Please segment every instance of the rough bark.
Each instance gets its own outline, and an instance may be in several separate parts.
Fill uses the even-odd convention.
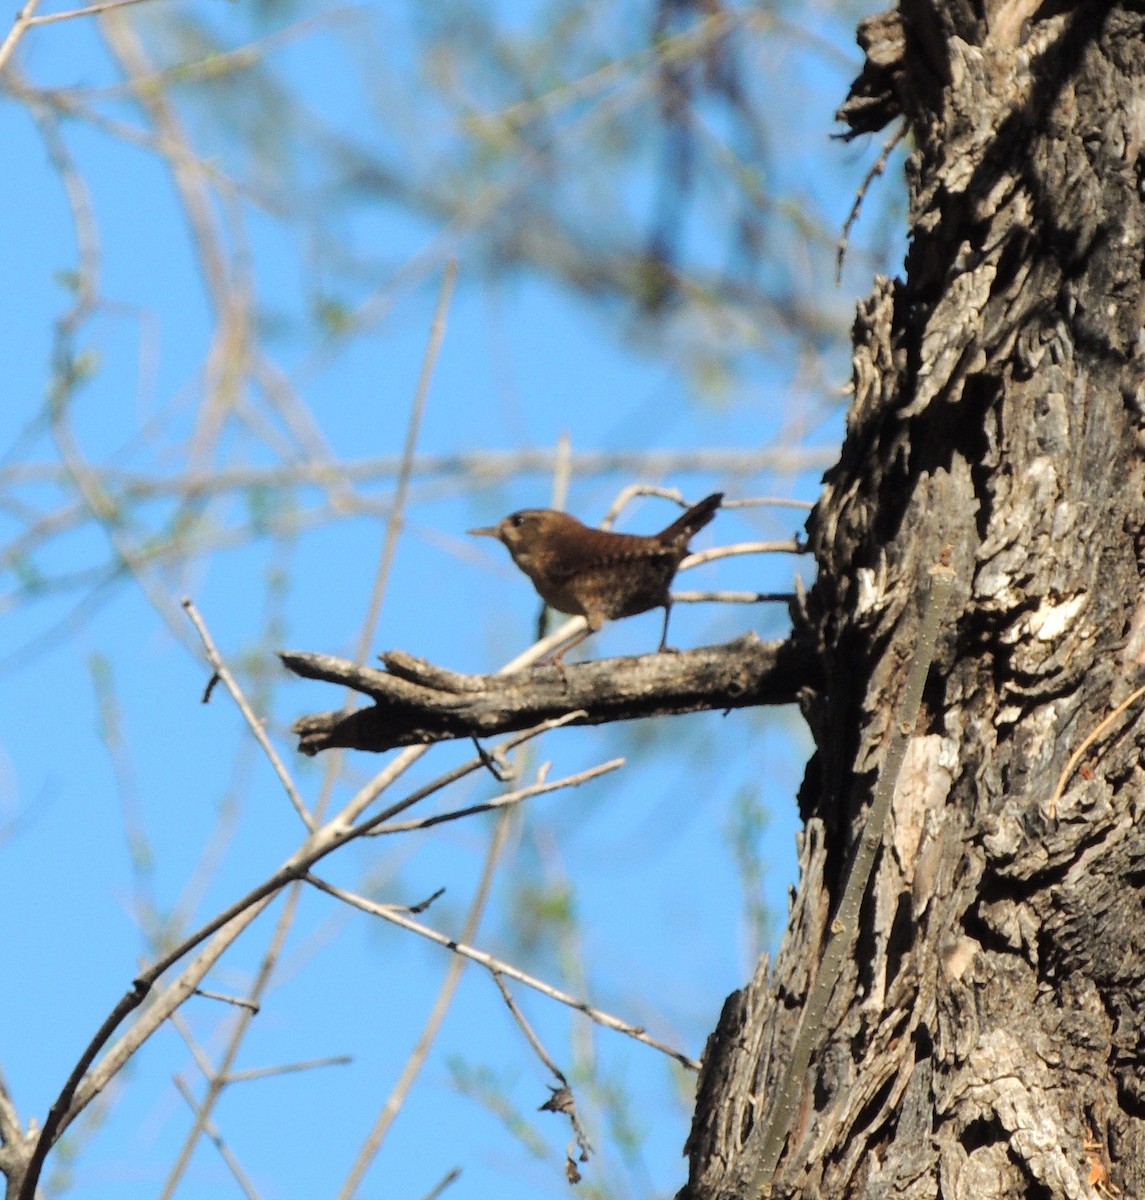
[[[729,1000],[707,1051],[692,1134],[686,1200],[772,1195],[811,1197],[1065,1197],[1145,1194],[1145,841],[1142,703],[1131,705],[1090,748],[1051,815],[1049,801],[1073,751],[1142,681],[1145,623],[1142,582],[1145,257],[1145,18],[1139,6],[1023,0],[907,0],[863,27],[868,63],[841,115],[859,132],[901,115],[910,125],[911,244],[904,281],[880,280],[859,312],[854,335],[854,391],[844,447],[808,526],[820,573],[795,637],[821,657],[826,682],[804,705],[818,747],[800,794],[805,827],[798,894],[777,962]],[[774,1180],[756,1177],[760,1135],[811,984],[894,722],[918,630],[926,574],[946,546],[956,573],[955,594],[863,911],[859,939],[832,997]]]
[[[380,656],[387,670],[365,667],[329,655],[295,651],[279,652],[284,665],[300,676],[341,684],[372,698],[374,705],[350,712],[323,712],[302,717],[292,725],[302,753],[312,755],[335,746],[376,752],[463,737],[487,737],[527,729],[542,722],[576,712],[569,724],[593,724],[706,710],[792,703],[815,678],[813,654],[786,643],[765,643],[752,633],[729,643],[684,651],[525,669],[507,674],[467,675],[449,671],[401,651],[389,651]]]

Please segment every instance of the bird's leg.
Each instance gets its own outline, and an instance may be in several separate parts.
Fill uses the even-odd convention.
[[[593,631],[587,628],[579,634],[564,647],[538,660],[537,665],[550,665],[556,668],[560,674],[566,691],[569,687],[569,679],[564,661],[564,657],[569,651],[582,643]]]
[[[568,680],[563,661],[566,654],[586,640],[591,635],[599,630],[603,624],[603,618],[597,617],[589,617],[587,627],[578,634],[571,640],[562,649],[539,660],[537,665],[547,664],[556,666],[560,670],[567,686]]]
[[[667,648],[667,637],[668,625],[671,608],[671,601],[667,600],[664,606],[664,619],[662,637],[657,652],[664,652]]]
[[[546,656],[538,661],[538,665],[562,665],[565,655],[571,650],[577,647],[591,635],[594,631],[590,629],[585,629],[579,633],[561,649]]]

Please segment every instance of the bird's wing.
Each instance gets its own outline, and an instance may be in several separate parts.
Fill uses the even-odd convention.
[[[682,557],[679,546],[656,546],[650,538],[634,535],[609,533],[607,541],[600,544],[596,552],[585,554],[583,544],[579,539],[571,539],[568,547],[556,544],[547,573],[554,584],[561,586],[576,578],[593,572],[602,571],[636,560],[678,560]]]

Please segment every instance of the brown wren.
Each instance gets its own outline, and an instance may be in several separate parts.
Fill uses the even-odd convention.
[[[468,530],[469,534],[496,537],[507,547],[516,565],[528,576],[545,603],[564,614],[585,616],[589,627],[551,660],[559,663],[565,653],[602,627],[604,621],[635,615],[657,607],[666,609],[659,651],[665,650],[671,603],[669,587],[688,550],[689,540],[712,520],[723,499],[723,493],[715,493],[698,502],[658,534],[649,536],[612,532],[589,527],[567,513],[548,509],[527,509],[510,514],[494,526]]]

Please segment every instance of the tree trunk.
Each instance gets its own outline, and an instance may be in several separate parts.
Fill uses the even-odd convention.
[[[1143,679],[1145,596],[1143,589],[1145,362],[1145,16],[1139,6],[1068,0],[906,0],[859,30],[868,61],[841,115],[859,133],[903,117],[916,147],[909,160],[912,236],[905,281],[878,280],[854,327],[854,392],[845,443],[809,525],[820,572],[795,636],[820,654],[826,684],[804,704],[818,746],[803,783],[801,881],[777,964],[729,999],[705,1059],[692,1135],[686,1200],[757,1196],[856,1197],[1145,1196],[1145,825],[1142,798],[1145,701],[1137,699],[1099,731],[1076,764],[1070,757]],[[775,1175],[759,1176],[760,1144],[894,727],[917,644],[928,573],[948,547],[954,590],[881,845],[857,932],[785,1125],[787,1141]]]

